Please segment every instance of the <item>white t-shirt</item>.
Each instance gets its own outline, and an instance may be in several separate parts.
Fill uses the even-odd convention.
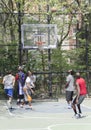
[[[25,85],[27,88],[27,83],[29,83],[31,88],[34,88],[34,85],[32,80],[29,76],[26,78]]]
[[[74,77],[70,74],[69,74],[66,79],[67,82],[71,81],[70,82],[67,88],[65,89],[68,91],[74,91]]]

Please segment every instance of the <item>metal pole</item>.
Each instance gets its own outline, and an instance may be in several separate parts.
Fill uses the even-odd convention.
[[[22,65],[22,50],[21,37],[21,5],[19,1],[18,4],[18,27],[19,31],[18,29],[19,33],[19,65]]]
[[[49,82],[48,83],[49,87],[48,85],[49,91],[49,96],[52,97],[52,82],[51,84],[52,80],[52,76],[50,72],[49,75]],[[49,71],[51,70],[50,62],[51,64],[51,49],[48,49],[48,57]],[[50,30],[48,28],[48,45],[50,45]],[[50,24],[50,19],[51,21],[49,13],[47,16],[47,23]],[[49,4],[47,4],[47,14],[49,11]]]
[[[85,28],[85,33],[86,45],[86,75],[87,81],[87,85],[88,95],[89,93],[89,78],[88,65],[88,25],[86,23]]]
[[[86,69],[88,72],[88,43],[87,38],[88,36],[86,35],[88,35],[87,24],[85,28],[85,32],[86,44]]]

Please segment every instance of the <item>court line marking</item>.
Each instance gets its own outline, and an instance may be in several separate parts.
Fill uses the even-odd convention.
[[[61,126],[65,125],[68,126],[72,125],[76,126],[74,125],[82,126],[80,125],[89,126],[87,125],[91,126],[91,123],[79,123],[81,124],[77,123],[64,123],[60,124],[57,124],[51,125],[47,127],[48,130],[52,130],[52,128],[58,126],[58,125]]]
[[[32,129],[33,130],[47,130],[45,129],[50,130],[52,130],[52,127],[54,127],[58,125],[86,125],[84,126],[89,125],[91,126],[91,124],[89,123],[84,123],[86,124],[82,123],[84,124],[80,123],[82,124],[72,123],[70,124],[69,122],[68,124],[66,123],[62,124],[57,124],[48,126],[48,128],[32,128]],[[41,119],[46,118],[51,119],[52,118],[53,120],[53,117],[49,118],[51,117],[30,117],[30,118],[43,118]],[[31,130],[31,129],[11,129],[12,130]],[[81,105],[89,109],[91,109],[91,107],[90,107],[83,105]],[[29,117],[30,116],[23,116],[23,118],[29,118]],[[10,116],[12,114],[9,110],[9,109],[8,110],[10,113],[9,112]],[[66,119],[70,119],[72,117],[68,118],[63,118]],[[61,114],[65,114],[66,113],[59,113]],[[61,119],[59,118],[61,117],[57,118],[55,119]],[[66,114],[71,114],[72,113],[68,113]],[[7,106],[4,107],[9,108]],[[17,114],[16,117],[18,116]],[[21,117],[20,119],[22,119]],[[9,128],[8,130],[10,130]]]
[[[18,119],[23,119],[21,120],[28,119],[52,119],[50,120],[54,119],[52,120],[56,119],[60,119],[58,120],[64,119],[66,120],[71,119],[75,119],[74,116],[71,115],[70,117],[66,117],[66,119],[65,117],[61,117],[61,114],[60,117],[48,117],[44,116],[46,117],[42,116],[41,117],[37,116],[33,117],[26,116],[22,116],[16,115],[15,117]],[[91,116],[85,115],[83,115],[87,117],[83,117],[86,118],[91,118]]]
[[[74,125],[82,126],[80,125],[89,126],[87,125],[91,126],[91,123],[79,123],[81,124],[77,123],[63,123],[59,124],[49,125],[48,127],[44,128],[32,128],[20,129],[6,129],[9,130],[52,130],[52,128],[58,126],[62,126],[66,125],[67,126],[73,125],[76,126]],[[3,128],[2,130],[4,130]]]
[[[43,116],[39,117],[34,117],[24,116],[18,115],[14,115],[11,113],[9,113],[10,115],[11,116],[18,119],[19,120],[33,119],[52,119],[50,120],[54,119],[52,120],[56,119],[59,120],[63,119],[66,120],[71,119],[75,119],[75,118],[71,116],[71,117],[66,118],[62,117],[56,117],[58,118],[53,117],[55,118],[51,117],[41,117]],[[83,117],[87,119],[91,118],[91,115],[88,116],[87,114],[86,117]],[[8,118],[6,117],[2,117],[1,115],[0,119],[3,119],[1,120]]]
[[[20,128],[22,129],[1,129],[4,130],[49,130],[46,128],[32,128],[24,129]]]

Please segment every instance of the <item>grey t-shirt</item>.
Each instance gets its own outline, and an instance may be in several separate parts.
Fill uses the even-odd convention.
[[[70,74],[69,74],[66,79],[67,82],[70,82],[67,88],[65,89],[68,91],[74,91],[74,77]]]
[[[14,76],[10,74],[5,76],[4,75],[3,81],[4,85],[4,89],[6,89],[13,88],[13,84]]]

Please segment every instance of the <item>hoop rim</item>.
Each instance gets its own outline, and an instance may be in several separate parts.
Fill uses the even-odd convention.
[[[39,50],[42,51],[43,51],[43,44],[46,42],[38,41],[36,43],[38,47]]]
[[[42,45],[46,42],[38,41],[37,41],[36,44],[38,45]]]

